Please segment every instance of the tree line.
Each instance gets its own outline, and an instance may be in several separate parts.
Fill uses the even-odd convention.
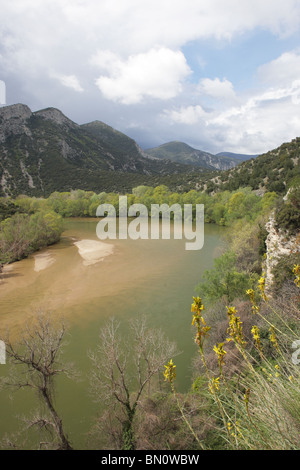
[[[131,193],[125,193],[128,199],[128,205],[139,204],[145,205],[150,213],[152,204],[166,204],[170,205],[177,204],[193,204],[205,204],[205,222],[223,225],[230,225],[234,220],[243,218],[254,219],[258,213],[267,211],[279,197],[274,192],[266,193],[262,196],[256,195],[251,188],[241,188],[235,191],[226,191],[210,194],[193,190],[183,193],[172,192],[167,186],[161,185],[156,187],[144,186],[139,186],[133,189]],[[30,197],[22,195],[13,200],[6,198],[0,198],[0,214],[4,217],[15,212],[20,212],[31,214],[41,210],[51,210],[64,217],[95,217],[98,205],[106,203],[113,205],[118,213],[119,193],[115,192],[110,193],[104,192],[96,193],[92,191],[75,190],[68,192],[54,192],[47,198]]]
[[[43,247],[58,241],[63,230],[63,218],[74,217],[96,217],[97,207],[101,204],[110,204],[114,206],[118,216],[119,193],[114,192],[110,193],[104,192],[96,193],[92,191],[76,190],[67,192],[54,192],[47,198],[38,198],[21,195],[14,199],[8,198],[0,198],[0,262],[5,263],[18,260]],[[289,195],[288,204],[284,204],[283,198],[274,192],[267,192],[262,196],[255,193],[250,187],[240,188],[234,191],[223,191],[212,194],[193,190],[183,193],[172,192],[167,186],[163,185],[152,187],[143,185],[132,189],[132,193],[126,193],[128,205],[137,204],[142,204],[146,206],[150,217],[152,204],[166,204],[170,206],[174,204],[189,204],[193,206],[193,214],[195,215],[197,204],[203,204],[205,209],[205,222],[226,226],[232,226],[236,221],[253,222],[259,218],[264,219],[271,210],[276,210],[276,220],[279,227],[295,231],[299,229],[300,212],[299,203],[299,189],[293,189]]]

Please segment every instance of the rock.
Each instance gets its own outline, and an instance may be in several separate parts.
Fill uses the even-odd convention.
[[[266,225],[266,228],[268,232],[268,235],[266,239],[266,252],[265,269],[266,287],[271,286],[273,282],[273,275],[272,271],[277,264],[280,258],[283,256],[289,255],[295,252],[299,251],[298,240],[298,236],[290,236],[285,232],[280,229],[278,230],[275,225],[275,218],[273,214]]]
[[[8,136],[12,134],[16,135],[21,134],[25,134],[31,137],[31,132],[26,124],[28,119],[31,117],[32,113],[30,109],[27,105],[19,104],[14,104],[16,105],[7,106],[0,108],[0,142],[4,142]]]

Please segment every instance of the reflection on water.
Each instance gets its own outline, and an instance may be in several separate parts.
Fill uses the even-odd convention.
[[[9,328],[16,336],[38,309],[51,311],[54,316],[65,318],[70,329],[70,338],[66,354],[82,372],[84,378],[89,366],[87,350],[94,348],[100,327],[107,318],[114,316],[124,320],[146,315],[151,326],[160,327],[165,331],[170,340],[175,340],[182,354],[176,359],[178,386],[186,390],[190,385],[190,366],[195,350],[192,338],[190,307],[194,290],[204,270],[212,267],[214,257],[219,255],[220,238],[225,228],[209,225],[205,226],[204,249],[197,251],[185,251],[185,240],[108,240],[100,243],[96,235],[97,219],[73,219],[66,221],[66,228],[61,242],[8,267],[0,279],[0,327],[2,331]],[[62,379],[59,391],[58,402],[73,440],[82,445],[82,435],[89,428],[91,416],[96,411],[86,391],[86,380],[76,385]],[[1,420],[0,435],[17,425],[13,416],[32,406],[32,398],[21,394],[11,403],[2,391],[0,405]],[[8,366],[0,365],[0,374],[6,374]]]

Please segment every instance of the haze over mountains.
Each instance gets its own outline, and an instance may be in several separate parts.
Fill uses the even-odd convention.
[[[83,125],[79,125],[70,120],[60,111],[54,108],[49,108],[32,113],[28,106],[20,104],[0,108],[0,188],[3,195],[14,195],[22,193],[32,195],[46,195],[55,190],[64,191],[77,188],[89,190],[118,190],[146,182],[148,177],[194,172],[195,168],[179,164],[147,157],[134,140],[104,124],[97,121]],[[204,171],[197,168],[197,172]],[[130,181],[126,176],[130,175]]]
[[[157,147],[146,150],[146,153],[157,158],[164,159],[169,159],[174,162],[187,164],[204,168],[211,170],[227,170],[248,159],[256,157],[258,155],[241,155],[225,152],[220,153],[216,155],[200,150],[194,149],[185,143],[177,141],[170,142]]]
[[[133,139],[100,121],[96,121],[79,126],[57,109],[49,108],[33,112],[23,103],[0,108],[0,196],[16,196],[23,193],[32,196],[47,196],[54,191],[69,191],[73,189],[91,190],[97,192],[118,192],[131,191],[134,186],[167,184],[172,190],[178,191],[193,189],[215,191],[222,189],[237,189],[239,185],[252,187],[256,189],[273,187],[283,191],[288,180],[299,174],[299,139],[294,140],[292,144],[285,144],[268,156],[237,155],[225,152],[217,155],[195,149],[182,142],[170,142],[152,149],[142,150]]]
[[[147,183],[148,177],[200,173],[206,170],[228,169],[236,164],[236,159],[225,157],[217,157],[205,152],[193,149],[184,143],[166,144],[162,155],[159,148],[144,152],[134,140],[100,121],[96,121],[82,125],[76,124],[57,109],[49,108],[33,112],[23,103],[0,108],[0,187],[2,195],[14,195],[22,193],[32,195],[46,195],[55,190],[85,189],[110,191],[124,189],[137,184]]]

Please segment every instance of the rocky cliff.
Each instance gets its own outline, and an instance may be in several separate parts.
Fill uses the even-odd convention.
[[[266,227],[268,234],[266,240],[266,253],[265,266],[264,266],[266,278],[266,283],[267,287],[271,287],[274,281],[274,277],[273,270],[277,265],[281,257],[285,256],[294,255],[300,252],[300,245],[299,234],[292,236],[286,232],[276,227],[274,215],[272,215],[266,225]]]

